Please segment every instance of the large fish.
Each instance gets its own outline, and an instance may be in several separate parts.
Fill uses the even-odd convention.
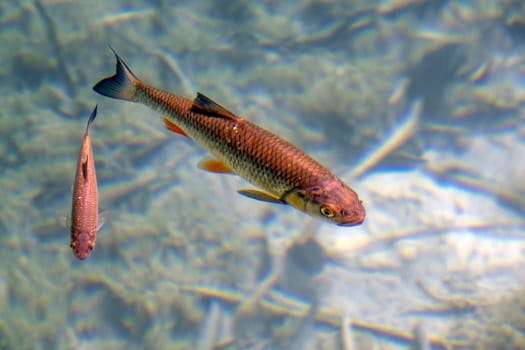
[[[164,123],[169,130],[189,137],[212,153],[215,158],[202,161],[200,166],[207,170],[220,173],[237,173],[260,189],[239,189],[239,193],[255,199],[271,202],[288,204],[312,216],[325,219],[342,226],[350,226],[361,224],[365,217],[365,210],[356,193],[327,169],[290,143],[246,120],[239,117],[200,93],[192,100],[149,86],[138,79],[119,56],[114,52],[117,62],[115,75],[99,81],[93,88],[96,92],[108,97],[142,103],[163,115]]]
[[[95,165],[89,131],[90,127],[96,116],[97,112],[97,107],[95,107],[89,118],[86,128],[79,156],[73,192],[71,220],[71,241],[70,245],[76,257],[83,260],[89,257],[95,246],[96,234],[101,225],[101,220],[99,220],[98,205],[98,192]]]

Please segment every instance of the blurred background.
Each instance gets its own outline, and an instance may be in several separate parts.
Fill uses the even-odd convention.
[[[135,1],[3,0],[0,5],[0,195],[0,349],[525,349],[525,229],[525,3],[519,0],[192,1]],[[142,81],[191,99],[200,91],[235,113],[292,142],[333,171],[359,193],[368,214],[363,226],[339,227],[310,218],[292,208],[253,201],[235,192],[249,184],[237,177],[206,173],[195,166],[206,154],[196,143],[166,131],[159,115],[140,105],[104,98],[90,89],[98,80],[114,73],[115,60],[109,46],[113,47]],[[97,103],[100,111],[91,132],[97,170],[101,208],[109,214],[90,259],[77,261],[69,247],[69,232],[58,221],[69,214],[78,153],[88,116]]]

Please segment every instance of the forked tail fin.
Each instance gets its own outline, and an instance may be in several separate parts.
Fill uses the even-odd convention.
[[[86,128],[86,133],[87,133],[91,125],[95,119],[97,114],[98,104],[97,104],[91,114],[88,120]]]
[[[98,82],[93,88],[94,91],[108,97],[125,100],[134,101],[136,88],[136,84],[139,80],[131,71],[123,60],[118,55],[111,47],[117,62],[115,75],[104,79]]]

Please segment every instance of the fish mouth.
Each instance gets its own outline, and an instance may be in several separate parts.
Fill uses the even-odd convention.
[[[89,253],[75,253],[75,255],[79,260],[83,260],[87,259],[90,255]]]
[[[362,224],[364,220],[364,218],[359,220],[353,221],[343,222],[336,225],[346,227],[356,226]]]
[[[359,225],[363,223],[365,218],[364,212],[362,215],[359,215],[355,217],[348,218],[344,221],[337,224],[338,226],[349,227]]]

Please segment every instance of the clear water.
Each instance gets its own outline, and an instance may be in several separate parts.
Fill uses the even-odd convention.
[[[525,280],[524,203],[525,6],[518,1],[305,1],[85,2],[50,0],[8,1],[0,3],[0,73],[1,77],[0,156],[0,349],[444,349],[525,349],[523,284]],[[143,106],[104,98],[91,90],[94,82],[113,73],[115,63],[109,43],[143,81],[190,98],[198,91],[299,146],[356,188],[367,210],[367,220],[359,227],[343,228],[316,221],[290,208],[258,202],[239,196],[235,190],[249,185],[242,179],[205,173],[195,166],[206,154],[199,146],[164,129],[160,117]],[[100,111],[91,131],[98,176],[101,207],[110,213],[90,259],[79,262],[70,251],[68,231],[57,222],[70,211],[72,185],[80,143],[89,113],[97,103]]]

